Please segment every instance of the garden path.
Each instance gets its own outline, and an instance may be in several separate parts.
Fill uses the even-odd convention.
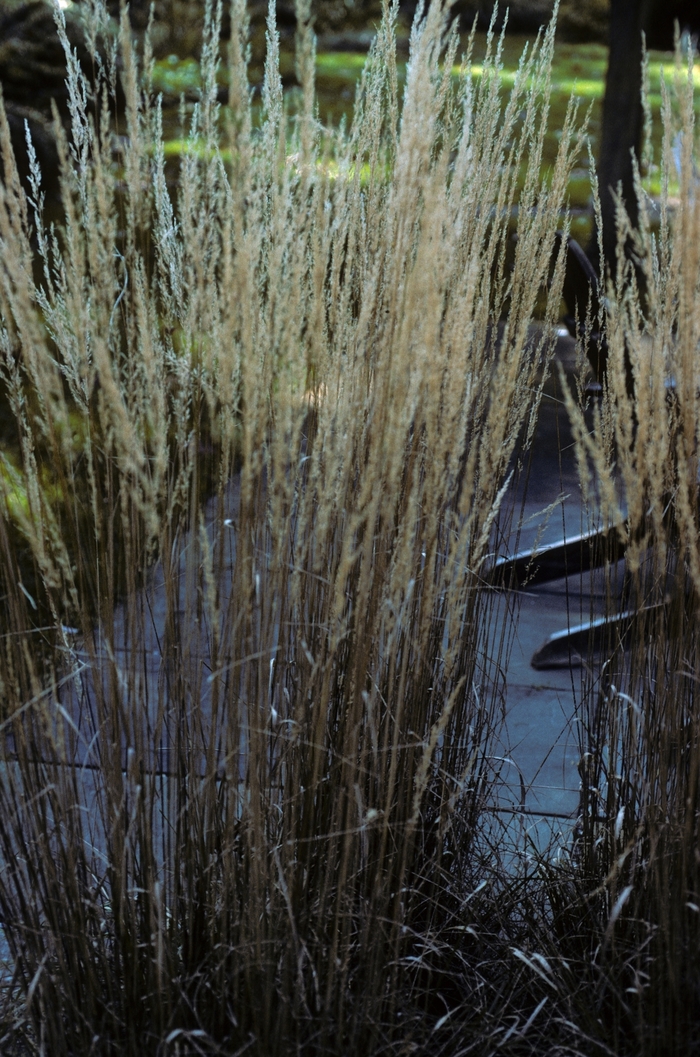
[[[596,672],[574,667],[535,671],[529,663],[533,653],[549,634],[581,623],[602,612],[601,578],[585,574],[498,595],[494,620],[501,623],[514,611],[516,620],[505,667],[506,721],[499,744],[499,810],[530,819],[540,835],[553,827],[569,835],[578,807],[580,745],[577,721],[586,681],[589,689]],[[503,503],[504,510],[514,507],[522,529],[507,533],[500,553],[512,553],[532,545],[537,537],[542,545],[584,531],[591,518],[581,501],[573,444],[560,389],[559,364],[570,380],[575,370],[575,345],[563,330],[557,341],[555,364],[546,385],[526,483],[522,474]],[[161,577],[149,589],[142,627],[128,629],[117,612],[114,640],[124,640],[124,664],[133,666],[126,683],[141,686],[152,730],[165,707],[156,765],[168,772],[182,724],[181,717],[168,715],[168,681],[174,675],[164,667],[165,590]],[[190,700],[199,702],[197,721],[202,727],[202,742],[215,734],[209,728],[211,687],[200,660],[209,654],[208,630],[203,621],[185,637],[187,655],[178,656],[176,677],[191,684]],[[197,606],[187,602],[186,554],[193,541],[184,540],[180,557],[179,612],[194,612]],[[227,612],[234,549],[231,541],[221,580],[220,612]],[[82,692],[86,699],[94,694],[94,672],[82,675]],[[246,749],[242,733],[239,757],[244,768]],[[235,486],[229,496],[232,509],[238,505]],[[127,645],[138,641],[138,651]]]
[[[505,815],[513,812],[538,845],[569,839],[579,806],[580,714],[585,698],[600,676],[599,670],[581,666],[536,670],[530,664],[533,653],[552,634],[580,624],[602,614],[604,597],[601,575],[585,573],[503,594],[495,620],[501,620],[514,609],[517,617],[506,669],[506,721],[500,744],[505,763],[502,767],[498,806]],[[527,482],[515,483],[503,506],[515,500],[516,515],[501,554],[525,550],[535,544],[544,545],[589,530],[594,514],[582,502],[571,432],[562,398],[559,364],[569,382],[576,371],[575,343],[563,328],[558,337],[553,368],[545,387]],[[522,525],[519,535],[514,529],[518,520]]]

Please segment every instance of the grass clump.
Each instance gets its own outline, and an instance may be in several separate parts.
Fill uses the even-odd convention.
[[[2,377],[14,419],[23,495],[12,473],[1,477],[3,760],[0,787],[0,910],[14,965],[10,993],[21,996],[3,1046],[59,1054],[397,1052],[438,1042],[453,1049],[503,1002],[477,966],[474,892],[489,871],[478,850],[501,690],[484,573],[489,539],[518,432],[534,423],[541,364],[550,354],[563,281],[561,259],[548,286],[552,247],[577,146],[571,109],[548,184],[540,181],[554,29],[526,57],[506,99],[501,94],[495,43],[478,84],[451,76],[457,42],[438,3],[414,23],[405,95],[398,100],[394,35],[397,6],[388,6],[362,77],[351,127],[323,140],[316,120],[309,8],[300,3],[297,57],[303,104],[291,132],[284,111],[274,13],[270,8],[262,120],[254,126],[245,65],[246,11],[235,0],[229,61],[230,108],[222,115],[217,100],[218,9],[207,11],[200,101],[192,114],[191,141],[207,147],[183,154],[176,197],[166,181],[159,103],[140,90],[139,64],[122,18],[120,67],[126,110],[120,186],[113,181],[110,106],[115,58],[97,64],[94,86],[70,63],[71,139],[58,135],[65,225],[47,230],[42,222],[40,172],[33,165],[30,199],[16,177],[6,125],[1,130],[6,182],[0,190],[0,290]],[[512,206],[522,162],[526,164],[512,269],[505,264]],[[20,530],[34,570],[29,591],[10,538]],[[528,323],[545,299],[543,340],[528,341]],[[98,2],[91,11],[96,35],[107,16]]]
[[[698,357],[700,353],[700,289],[699,285],[700,206],[691,57],[685,65],[678,56],[675,83],[675,130],[669,90],[664,90],[664,137],[658,231],[654,230],[656,210],[638,185],[639,230],[632,232],[623,203],[618,212],[618,256],[614,273],[608,277],[604,325],[611,358],[602,403],[594,412],[591,429],[573,400],[569,401],[584,489],[627,549],[624,594],[609,589],[607,607],[612,622],[604,666],[589,676],[582,725],[582,815],[572,858],[551,874],[553,940],[544,949],[561,959],[569,1017],[600,1043],[589,1051],[655,1055],[697,1053],[700,1048],[699,998],[700,994],[700,798],[700,714],[698,708],[698,604],[700,589],[698,440],[700,436]],[[622,608],[637,613],[632,622],[614,623]],[[677,178],[681,190],[672,209],[668,189]],[[611,586],[615,567],[606,570]]]

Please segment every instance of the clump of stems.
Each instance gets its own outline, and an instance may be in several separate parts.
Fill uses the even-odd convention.
[[[613,628],[603,670],[589,679],[582,728],[582,812],[573,865],[563,869],[552,888],[557,949],[568,962],[566,981],[573,1018],[616,1053],[687,1054],[699,1048],[700,940],[700,712],[698,708],[698,601],[700,597],[700,533],[699,482],[700,396],[698,368],[700,350],[700,198],[694,118],[692,57],[678,54],[674,96],[663,83],[664,147],[660,161],[663,191],[659,204],[650,203],[638,179],[639,228],[632,232],[623,202],[618,209],[618,262],[608,278],[604,325],[611,356],[605,391],[590,428],[573,400],[569,401],[584,486],[608,524],[615,524],[626,549],[625,594],[608,593],[609,616],[615,617],[620,607],[637,612],[633,622]],[[680,183],[678,200],[670,201],[669,184]]]
[[[167,175],[160,104],[148,91],[149,54],[136,56],[123,14],[117,59],[109,46],[91,84],[70,60],[71,135],[58,131],[64,223],[56,229],[43,226],[40,170],[21,188],[0,110],[5,185],[0,190],[0,345],[2,382],[18,440],[0,475],[2,766],[0,785],[0,910],[22,1005],[7,1039],[42,1054],[397,1052],[424,1044],[448,1008],[461,1009],[447,1035],[454,1043],[502,1000],[480,977],[472,923],[480,901],[468,899],[485,875],[479,836],[491,778],[490,746],[502,692],[486,571],[489,542],[519,432],[532,433],[543,366],[551,352],[562,287],[562,260],[550,261],[578,143],[572,106],[547,180],[540,175],[554,35],[553,25],[525,57],[506,99],[498,78],[500,44],[490,39],[481,81],[453,73],[458,41],[439,2],[416,16],[404,97],[398,97],[394,27],[398,5],[387,5],[361,80],[350,130],[321,129],[314,104],[314,44],[307,5],[298,6],[298,59],[302,106],[290,122],[282,93],[274,5],[270,7],[262,114],[255,120],[246,76],[246,8],[233,0],[228,109],[216,103],[220,6],[208,5],[202,56],[203,84],[175,187]],[[112,103],[118,74],[124,100],[119,181],[114,176]],[[105,10],[98,1],[90,7],[92,40],[109,39]],[[505,266],[516,194],[518,241]],[[538,341],[528,340],[535,307],[545,315]]]

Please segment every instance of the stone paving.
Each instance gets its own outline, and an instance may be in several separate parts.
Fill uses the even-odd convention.
[[[581,755],[578,718],[582,707],[584,675],[589,685],[596,674],[579,666],[535,671],[530,662],[533,654],[549,635],[580,624],[602,614],[603,595],[600,575],[585,573],[509,593],[508,604],[516,609],[517,619],[506,675],[507,718],[501,746],[504,757],[512,761],[503,767],[500,801],[505,810],[513,809],[538,833],[540,845],[550,835],[570,833],[578,811],[579,791],[578,763]],[[563,331],[558,339],[554,369],[545,387],[526,491],[522,484],[513,488],[510,498],[515,501],[522,528],[517,535],[514,530],[499,551],[502,555],[572,537],[591,528],[591,516],[582,505],[572,441],[566,410],[562,403],[557,363],[561,364],[570,379],[575,369],[575,342]],[[562,502],[543,514],[560,497]]]

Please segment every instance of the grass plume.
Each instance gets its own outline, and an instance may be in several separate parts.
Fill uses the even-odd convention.
[[[578,141],[570,111],[553,171],[541,174],[554,30],[525,57],[507,98],[496,75],[501,44],[493,39],[481,79],[451,78],[457,43],[438,4],[416,19],[404,97],[398,98],[393,7],[387,5],[347,131],[321,128],[314,103],[314,42],[306,7],[300,6],[298,59],[302,104],[294,120],[286,115],[272,6],[261,120],[255,120],[247,85],[244,5],[237,3],[229,55],[230,107],[217,105],[218,9],[208,9],[200,98],[175,187],[166,168],[161,114],[123,20],[120,39],[125,142],[116,181],[112,143],[116,58],[105,58],[93,86],[69,63],[72,135],[58,133],[64,224],[43,226],[41,174],[30,157],[29,197],[14,168],[7,122],[0,121],[5,182],[0,191],[3,436],[12,436],[0,468],[2,762],[0,911],[13,962],[2,1029],[7,1052],[73,1054],[519,1052],[682,1054],[698,1050],[698,725],[697,706],[698,493],[699,202],[691,72],[666,95],[659,226],[641,189],[638,232],[619,209],[619,259],[603,307],[610,368],[592,428],[570,399],[582,475],[607,521],[621,521],[628,565],[622,607],[639,611],[620,642],[613,626],[604,671],[589,675],[581,718],[581,816],[568,852],[517,868],[497,844],[504,835],[488,810],[503,692],[499,665],[509,628],[497,632],[486,555],[519,435],[531,436],[560,301],[563,261],[549,262]],[[528,338],[535,311],[546,317],[540,343]],[[508,242],[514,204],[518,205],[518,242]],[[609,616],[620,610],[610,568]],[[96,3],[92,38],[107,33]]]

